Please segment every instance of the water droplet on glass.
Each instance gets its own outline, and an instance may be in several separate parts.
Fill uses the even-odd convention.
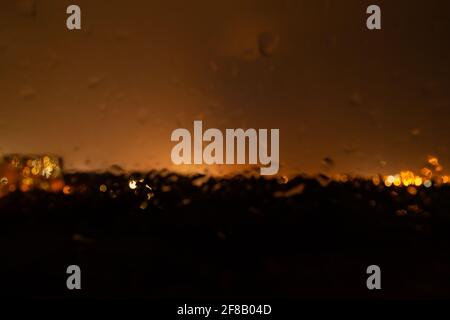
[[[324,157],[326,158],[322,159],[322,162],[321,162],[324,167],[328,169],[334,167],[335,163],[333,159],[329,157]]]
[[[147,201],[143,201],[140,205],[140,209],[144,210],[147,209],[148,205],[148,202]]]
[[[2,177],[0,180],[0,184],[3,185],[7,185],[8,183],[8,179],[6,177]]]
[[[277,47],[278,43],[278,35],[275,34],[271,32],[262,32],[258,37],[258,45],[260,54],[265,57],[271,57],[274,53]]]
[[[419,136],[421,132],[419,128],[413,128],[410,132],[411,135],[415,137]]]
[[[114,175],[121,176],[119,175],[123,175],[127,172],[120,166],[115,164],[111,166],[110,166],[108,170],[108,172],[109,172]]]
[[[133,179],[130,179],[129,182],[129,188],[133,190],[137,188],[137,181]]]

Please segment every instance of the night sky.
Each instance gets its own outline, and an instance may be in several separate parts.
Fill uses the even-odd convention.
[[[317,0],[161,1],[139,0],[118,1],[104,0],[17,0],[0,2],[0,153],[54,153],[64,157],[66,167],[81,170],[105,169],[114,164],[133,170],[171,167],[170,152],[174,144],[170,140],[171,131],[182,126],[192,130],[193,120],[203,120],[204,128],[279,128],[281,172],[342,172],[359,174],[390,173],[405,169],[418,170],[430,155],[436,155],[446,169],[450,164],[450,89],[450,1],[333,1]],[[82,31],[69,31],[66,27],[66,6],[77,3],[82,9]],[[366,7],[376,3],[382,8],[382,31],[369,31],[366,27]],[[323,158],[333,159],[333,168],[324,167]]]

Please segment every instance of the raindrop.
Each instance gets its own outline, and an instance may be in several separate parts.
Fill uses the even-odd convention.
[[[426,180],[423,184],[426,188],[430,188],[432,186],[432,182],[430,180]]]
[[[118,175],[116,176],[123,175],[127,172],[120,166],[115,164],[111,166],[110,166],[108,170],[108,172],[112,173],[114,175]]]
[[[411,135],[415,137],[419,136],[421,132],[419,128],[413,128],[410,132]]]
[[[335,163],[333,159],[329,157],[324,157],[326,158],[322,159],[322,162],[321,162],[324,167],[328,169],[334,167]]]
[[[2,177],[0,180],[0,184],[3,185],[7,185],[8,183],[8,179],[6,177]]]
[[[193,179],[192,181],[192,185],[196,187],[200,187],[204,184],[209,180],[209,177],[205,175],[200,175]]]
[[[140,205],[140,209],[144,210],[147,209],[148,205],[148,202],[147,201],[143,201]]]
[[[133,179],[130,179],[129,182],[129,188],[133,190],[137,188],[137,181]]]
[[[299,184],[294,186],[290,189],[286,191],[278,191],[274,193],[274,197],[281,198],[286,197],[286,198],[301,194],[304,192],[305,186],[305,185],[301,183]]]
[[[331,179],[326,175],[322,174],[318,174],[317,179],[317,180],[322,187],[325,187],[329,185],[331,181]]]
[[[271,32],[262,32],[258,37],[258,45],[260,54],[265,57],[271,57],[274,53],[277,47],[278,43],[278,35],[275,34]]]

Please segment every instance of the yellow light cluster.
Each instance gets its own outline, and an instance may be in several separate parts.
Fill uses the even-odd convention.
[[[400,173],[393,175],[388,175],[383,177],[383,181],[385,186],[389,187],[394,186],[400,187],[401,186],[407,187],[412,186],[418,187],[423,185],[428,188],[434,184],[440,186],[438,185],[446,184],[450,183],[450,179],[449,176],[440,174],[443,170],[443,166],[439,163],[439,159],[437,157],[429,155],[427,161],[427,165],[420,169],[420,175],[416,175],[413,171],[401,171]]]
[[[47,191],[57,192],[62,190],[64,186],[64,183],[62,179],[62,171],[60,159],[57,157],[47,155],[39,156],[22,156],[14,155],[12,156],[5,156],[0,169],[7,178],[9,178],[9,191],[12,192],[17,188],[24,192],[34,189],[39,189]]]
[[[420,176],[416,175],[411,171],[403,171],[399,174],[384,176],[383,179],[385,186],[389,187],[394,186],[398,187],[402,186],[406,187],[411,186],[417,186],[425,185],[427,186],[431,181]]]

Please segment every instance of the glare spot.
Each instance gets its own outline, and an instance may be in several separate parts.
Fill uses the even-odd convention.
[[[129,188],[133,190],[137,188],[137,181],[133,179],[132,179],[130,180],[129,181]]]

